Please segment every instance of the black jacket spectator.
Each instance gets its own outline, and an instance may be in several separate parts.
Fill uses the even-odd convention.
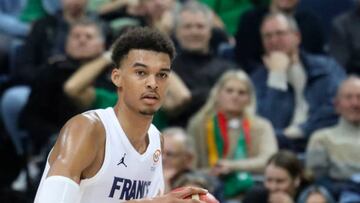
[[[28,102],[25,106],[19,121],[20,126],[29,132],[31,139],[35,141],[35,146],[39,147],[46,143],[50,136],[58,132],[67,120],[76,114],[81,112],[84,110],[79,108],[63,93],[63,84],[76,70],[81,65],[77,62],[67,58],[63,58],[44,66],[35,79],[32,85],[32,90]]]

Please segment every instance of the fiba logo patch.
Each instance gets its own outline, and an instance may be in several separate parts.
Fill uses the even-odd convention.
[[[156,169],[158,165],[158,163],[161,157],[161,151],[162,150],[158,149],[154,152],[153,157],[153,163],[151,167],[150,165],[150,171],[154,172]]]
[[[159,160],[161,156],[161,151],[162,150],[158,149],[154,152],[153,157],[154,164],[155,162],[156,164]]]

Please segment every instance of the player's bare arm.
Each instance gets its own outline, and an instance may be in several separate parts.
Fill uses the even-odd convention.
[[[53,150],[49,158],[50,169],[47,176],[63,176],[68,177],[79,184],[81,179],[93,177],[101,167],[104,151],[105,142],[104,129],[101,123],[95,113],[91,114],[84,114],[76,116],[67,122],[61,131]]]

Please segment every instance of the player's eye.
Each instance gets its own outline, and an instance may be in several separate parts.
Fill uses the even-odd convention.
[[[146,74],[146,72],[141,70],[137,70],[139,71],[136,71],[136,75],[141,76],[147,75]]]
[[[168,77],[168,73],[159,73],[158,76],[163,79],[167,78]]]

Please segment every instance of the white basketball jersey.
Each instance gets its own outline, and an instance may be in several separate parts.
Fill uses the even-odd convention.
[[[75,203],[118,203],[133,199],[147,198],[156,196],[164,192],[164,181],[163,177],[161,149],[160,133],[154,125],[151,125],[148,131],[149,143],[145,153],[140,154],[135,150],[125,134],[114,112],[113,108],[109,107],[110,108],[94,110],[100,118],[105,128],[106,136],[105,156],[102,166],[96,175],[92,178],[80,180],[80,199]],[[47,163],[38,191],[40,191],[42,183],[46,177],[49,170],[49,164]]]

